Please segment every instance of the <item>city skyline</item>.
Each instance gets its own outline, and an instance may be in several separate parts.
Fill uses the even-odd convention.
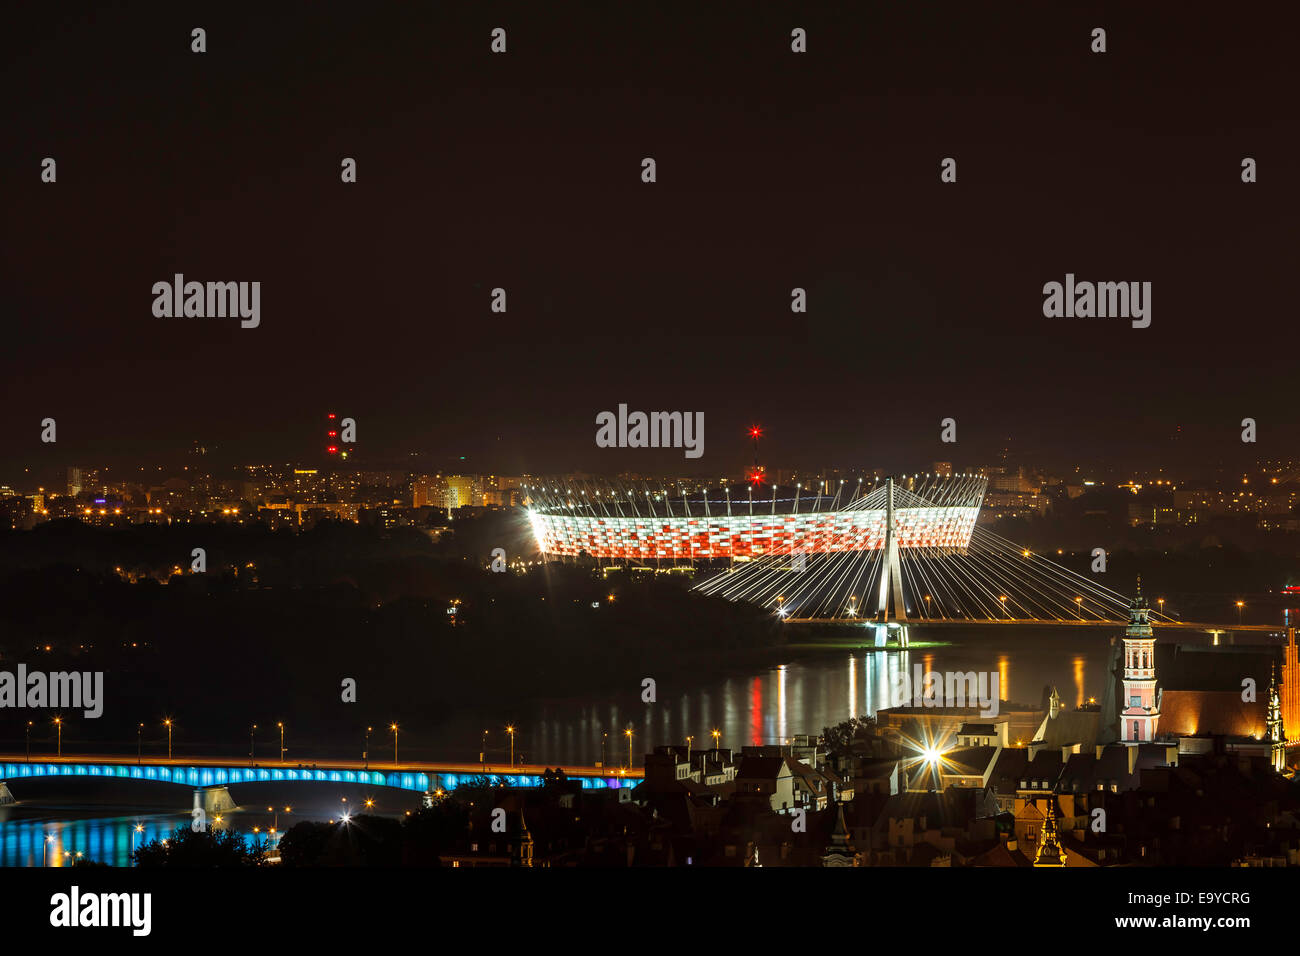
[[[865,868],[891,903],[848,932],[865,938],[967,902],[936,869],[989,870],[973,925],[1092,936],[1102,928],[1258,928],[1285,923],[1283,868],[1300,866],[1300,433],[1292,392],[1297,129],[1292,100],[1294,31],[1272,10],[1210,15],[1178,5],[593,3],[181,5],[138,0],[90,8],[26,4],[6,13],[7,150],[0,151],[0,278],[6,333],[0,359],[0,868],[15,931],[96,927],[186,943],[210,912],[213,932],[273,941],[502,927],[517,944],[564,929],[594,943],[679,930],[636,881],[662,869],[717,890],[748,868]],[[787,908],[801,887],[753,878],[713,916],[726,933]],[[561,907],[545,872],[486,893],[476,868],[566,869],[596,889]],[[804,908],[825,924],[841,892]]]

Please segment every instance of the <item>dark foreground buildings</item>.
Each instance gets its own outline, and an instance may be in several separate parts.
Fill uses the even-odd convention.
[[[1129,626],[1113,642],[1112,675],[1101,702],[1070,710],[1050,687],[1037,709],[1016,704],[988,719],[962,708],[882,711],[875,721],[854,721],[824,737],[795,737],[789,746],[694,750],[687,746],[661,747],[646,756],[646,780],[630,791],[585,791],[556,772],[538,791],[489,791],[476,801],[464,846],[442,856],[449,865],[600,866],[992,866],[1030,867],[1158,865],[1300,866],[1300,791],[1293,778],[1285,731],[1296,675],[1296,634],[1290,626],[1286,646],[1188,646],[1155,641],[1141,594],[1132,601]]]

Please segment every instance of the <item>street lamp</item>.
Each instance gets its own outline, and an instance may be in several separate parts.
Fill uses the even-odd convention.
[[[720,741],[720,730],[716,729],[711,730],[711,735],[714,740],[714,747],[715,751],[719,749]]]
[[[1158,598],[1157,601],[1161,615],[1163,616],[1163,606],[1165,602],[1165,598]]]
[[[257,729],[258,725],[252,724],[250,731],[250,768],[255,766],[255,749],[254,734]]]
[[[1242,622],[1242,615],[1244,606],[1244,602],[1239,600],[1236,604],[1238,614],[1238,618],[1239,626]]]
[[[61,756],[61,734],[62,722],[61,717],[56,717],[53,722],[56,726],[57,732],[57,741],[58,739],[57,748],[58,756]]]
[[[398,762],[398,736],[399,728],[396,723],[392,723],[389,729],[393,732],[394,738],[394,765],[396,770]]]
[[[693,736],[686,736],[687,748],[687,763],[689,768],[691,756],[691,752],[693,741]]]
[[[284,762],[284,755],[285,751],[284,742],[284,726],[282,722],[278,722],[278,726],[280,733],[280,761],[282,765]]]
[[[480,759],[484,772],[486,772],[486,742],[488,734],[488,730],[483,730],[481,746]]]
[[[54,840],[54,836],[48,834],[43,842],[43,861],[42,863],[43,869],[47,864],[46,860],[48,847]]]
[[[143,833],[144,829],[142,824],[137,823],[133,828],[132,833],[132,853],[134,857],[136,850],[136,841],[139,834]]]
[[[633,729],[630,727],[625,730],[625,735],[628,741],[628,751],[629,757],[628,766],[630,770],[633,765],[633,738],[634,734]]]
[[[168,759],[172,760],[172,730],[173,722],[169,717],[163,721],[168,731]]]
[[[514,744],[515,728],[511,725],[507,725],[506,730],[510,737],[510,765],[513,770],[515,762],[514,755]]]
[[[31,729],[33,725],[33,721],[28,721],[26,725],[26,761],[30,764],[30,737]]]
[[[368,726],[365,733],[365,748],[363,751],[363,760],[364,768],[368,770],[368,745],[369,737],[373,729],[372,727]]]
[[[139,766],[142,762],[142,736],[144,724],[139,722],[138,726],[137,737],[137,763]]]

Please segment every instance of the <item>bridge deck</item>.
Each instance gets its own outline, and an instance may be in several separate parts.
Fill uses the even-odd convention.
[[[273,769],[367,770],[382,772],[449,773],[468,775],[483,773],[506,773],[539,775],[548,770],[563,769],[566,775],[604,777],[619,776],[642,777],[643,769],[579,766],[567,767],[520,764],[513,766],[495,763],[464,762],[408,762],[345,760],[317,760],[311,762],[256,760],[256,768]],[[247,758],[201,756],[167,757],[84,753],[76,754],[65,753],[61,756],[33,753],[31,762],[52,763],[90,763],[120,765],[146,764],[160,766],[248,768],[252,765]],[[27,761],[26,753],[0,754],[0,763],[21,763]]]
[[[1103,627],[1117,629],[1125,627],[1128,621],[1029,619],[923,619],[913,618],[890,623],[906,624],[910,627],[918,627],[1028,626]],[[1181,621],[1152,622],[1156,632],[1167,629],[1194,630],[1209,632],[1244,632],[1283,633],[1284,628],[1278,625],[1230,625]],[[862,618],[786,618],[785,624],[831,624],[853,626],[870,626],[877,622]]]
[[[142,780],[198,787],[235,785],[266,782],[319,782],[383,786],[423,792],[440,789],[450,790],[484,776],[490,783],[523,788],[541,787],[546,766],[442,762],[390,762],[346,760],[309,763],[266,761],[250,765],[250,761],[221,757],[182,757],[162,758],[93,754],[33,755],[30,759],[24,754],[0,755],[0,780],[68,776]],[[580,767],[563,769],[567,776],[580,782],[584,789],[615,789],[633,786],[645,775],[641,769]]]

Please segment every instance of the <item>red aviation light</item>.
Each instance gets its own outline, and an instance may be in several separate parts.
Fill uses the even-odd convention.
[[[327,448],[328,454],[337,454],[338,450],[337,446],[332,445]]]
[[[331,420],[335,419],[337,414],[333,413],[329,413],[327,417]]]
[[[755,470],[749,474],[748,481],[752,484],[757,486],[762,483],[764,477],[762,471]]]
[[[757,426],[753,426],[749,431],[750,437],[755,438],[761,437],[762,433],[762,429]]]
[[[337,437],[337,430],[331,430],[327,432],[327,436],[332,438]]]

